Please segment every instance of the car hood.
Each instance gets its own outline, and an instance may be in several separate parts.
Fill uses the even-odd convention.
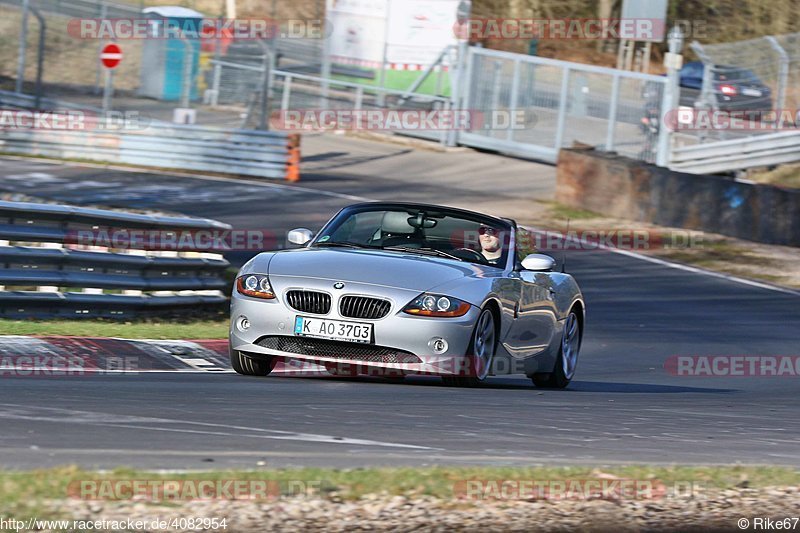
[[[497,271],[497,269],[469,263],[408,253],[369,250],[305,248],[279,252],[274,254],[269,262],[268,272],[269,276],[285,276],[308,277],[335,281],[356,282],[403,289],[412,289],[422,292],[436,286],[463,278],[484,275],[488,270]]]

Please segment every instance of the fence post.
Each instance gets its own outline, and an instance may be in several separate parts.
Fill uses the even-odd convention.
[[[509,128],[507,134],[507,141],[513,141],[516,111],[519,90],[521,63],[519,59],[515,59],[514,64],[509,107]]]
[[[26,58],[28,21],[29,7],[29,0],[23,0],[22,7],[22,11],[21,30],[19,40],[18,62],[17,69],[17,77],[15,87],[15,91],[18,95],[23,93],[23,85],[24,81]]]
[[[462,102],[466,102],[469,106],[469,88],[471,73],[471,64],[473,56],[467,41],[461,39],[458,44],[457,55],[453,65],[450,66],[451,72],[455,74],[455,83],[451,83],[451,103],[450,108],[458,112],[462,110]],[[446,142],[446,146],[456,146],[459,141],[459,129],[453,128],[450,132]]]
[[[101,79],[104,68],[102,65],[102,61],[100,58],[104,44],[103,40],[98,40],[97,55],[97,63],[95,81],[95,94],[100,94],[101,88]],[[107,5],[104,0],[100,5],[100,16],[101,20],[105,20],[107,17]]]
[[[560,92],[559,108],[557,120],[557,123],[554,146],[557,152],[561,149],[563,142],[568,102],[568,95],[570,72],[570,67],[564,67],[562,74],[562,80]]]
[[[214,66],[212,81],[212,87],[209,104],[210,106],[215,107],[218,105],[219,99],[219,94],[221,79],[221,74],[222,66],[218,62]]]
[[[281,109],[284,113],[289,109],[291,88],[292,82],[292,78],[290,75],[286,75],[284,81],[281,105]]]
[[[663,91],[659,121],[658,142],[656,158],[656,166],[667,167],[669,164],[671,148],[671,134],[665,120],[667,113],[677,111],[680,95],[680,85],[679,64],[682,60],[683,34],[677,25],[669,32],[668,39],[669,54],[665,60],[667,71],[667,80]]]
[[[189,108],[191,96],[192,78],[193,56],[192,43],[185,39],[181,41],[184,44],[186,51],[184,59],[184,65],[183,80],[181,99],[181,108]]]
[[[765,37],[780,57],[778,80],[778,90],[775,108],[778,112],[776,127],[779,130],[782,126],[783,110],[785,103],[785,95],[788,82],[789,68],[790,60],[786,51],[778,42],[773,35]]]
[[[608,121],[605,147],[605,151],[613,151],[614,147],[614,141],[616,121],[618,106],[619,94],[620,78],[619,74],[615,72],[612,81],[612,90]]]
[[[356,89],[355,110],[360,110],[362,109],[363,101],[363,96],[364,92],[362,86],[358,86]]]
[[[37,68],[34,95],[35,93],[35,109],[37,110],[41,109],[42,90],[42,83],[46,35],[46,23],[44,18],[38,9],[30,7],[31,12],[35,15],[39,23],[39,37],[37,55]]]

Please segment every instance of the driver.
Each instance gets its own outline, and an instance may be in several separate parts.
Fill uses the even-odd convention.
[[[481,247],[481,253],[490,265],[499,265],[502,255],[502,245],[500,237],[500,230],[486,225],[481,225],[479,229],[479,240]]]

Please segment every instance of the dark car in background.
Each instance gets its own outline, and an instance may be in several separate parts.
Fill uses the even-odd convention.
[[[712,89],[717,101],[717,108],[723,111],[751,111],[761,113],[771,111],[773,105],[771,89],[750,70],[742,67],[716,65],[714,68]],[[702,62],[696,61],[684,64],[680,71],[680,95],[679,106],[695,108],[695,102],[701,99],[705,66]],[[642,97],[646,99],[649,107],[660,108],[661,94],[660,85],[652,82],[646,82],[642,92]]]
[[[713,68],[713,90],[720,110],[727,111],[770,111],[772,107],[772,90],[760,80],[751,70],[741,67],[718,65]],[[687,62],[680,70],[680,106],[694,107],[695,101],[699,100],[701,96],[705,66],[701,61]]]

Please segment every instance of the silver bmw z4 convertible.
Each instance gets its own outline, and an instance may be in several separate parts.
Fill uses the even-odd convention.
[[[279,361],[313,365],[336,375],[379,375],[398,379],[410,374],[438,375],[449,385],[473,387],[492,375],[525,374],[539,387],[565,388],[575,374],[586,319],[584,299],[574,277],[554,270],[555,261],[549,256],[535,253],[531,234],[511,220],[448,207],[421,204],[376,202],[352,205],[341,210],[316,235],[304,228],[289,231],[288,241],[302,247],[259,254],[243,266],[236,279],[231,304],[230,351],[232,368],[240,374],[267,376]]]

